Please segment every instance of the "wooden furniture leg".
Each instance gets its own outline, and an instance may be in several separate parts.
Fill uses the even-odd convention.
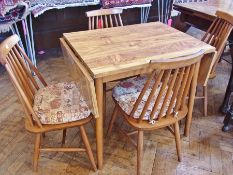
[[[89,160],[90,160],[93,167],[94,171],[97,171],[97,169],[94,158],[91,148],[89,143],[88,138],[86,134],[84,126],[80,126],[79,129],[80,127],[81,136],[85,146],[87,154],[88,154]]]
[[[204,100],[204,116],[207,116],[208,106],[208,90],[207,85],[205,86],[203,86],[203,90]]]
[[[190,129],[191,125],[192,115],[193,109],[191,109],[194,104],[194,100],[191,100],[195,98],[195,93],[192,93],[191,91],[188,105],[189,107],[188,114],[187,114],[185,126],[184,136],[187,137],[189,136]]]
[[[101,78],[97,78],[95,81],[95,85],[96,91],[97,101],[99,113],[99,117],[97,118],[96,119],[96,139],[97,159],[98,169],[100,169],[100,171],[103,167],[103,82]]]
[[[68,130],[64,129],[63,130],[62,142],[62,146],[66,145],[65,144],[66,136],[66,131]]]
[[[107,119],[106,114],[106,98],[107,88],[106,90],[107,86],[106,88],[106,83],[103,84],[103,90],[104,88],[103,93],[103,121],[104,119],[103,123],[104,122],[103,124],[105,127],[106,123],[106,117]]]
[[[137,175],[140,175],[142,170],[142,162],[141,164],[143,157],[143,131],[141,130],[139,130],[138,133],[137,153]]]
[[[180,161],[181,163],[181,143],[180,138],[179,125],[178,120],[174,125],[175,138],[176,146],[177,154],[179,163]]]
[[[38,169],[38,161],[40,153],[40,149],[41,139],[41,134],[39,133],[37,134],[36,135],[36,136],[34,148],[34,156],[33,161],[34,171],[37,171]]]
[[[109,136],[107,135],[111,134],[112,129],[117,115],[118,111],[118,109],[116,105],[115,107],[111,118],[108,129],[106,136]]]
[[[190,130],[192,119],[193,108],[194,102],[196,91],[197,81],[198,71],[196,71],[196,74],[195,72],[194,77],[192,81],[191,86],[190,95],[188,103],[188,109],[189,107],[188,113],[186,119],[186,120],[184,131],[184,136],[188,137],[190,132]],[[200,64],[198,64],[195,69],[198,69],[199,71]]]

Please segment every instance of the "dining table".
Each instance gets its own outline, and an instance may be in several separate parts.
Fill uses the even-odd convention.
[[[207,0],[209,1],[196,2],[180,3],[176,3],[173,5],[175,10],[176,10],[180,12],[180,19],[181,23],[183,23],[186,25],[177,25],[183,27],[179,29],[184,32],[188,30],[190,26],[192,26],[200,29],[206,31],[217,16],[215,14],[217,10],[225,11],[233,14],[233,0]],[[226,114],[224,121],[223,131],[228,131],[230,128],[230,124],[233,124],[233,102],[231,105],[229,104],[231,93],[232,95],[233,89],[233,49],[232,44],[231,45],[230,43],[230,48],[231,60],[232,69],[230,77],[226,90],[223,102],[222,103],[219,110],[224,114]],[[232,43],[233,40],[233,31],[228,38],[229,42]]]
[[[96,119],[96,139],[97,161],[99,170],[103,168],[103,161],[104,141],[103,135],[104,127],[103,123],[105,106],[104,103],[104,86],[109,82],[146,73],[148,73],[148,66],[152,60],[161,59],[170,59],[181,56],[189,55],[201,50],[205,51],[206,58],[205,64],[200,65],[207,66],[213,62],[213,54],[215,54],[215,48],[189,35],[162,23],[158,22],[152,22],[150,23],[138,24],[102,29],[84,31],[68,33],[63,33],[63,38],[66,48],[70,49],[77,56],[73,59],[78,59],[85,67],[89,72],[95,83],[95,87],[98,110],[99,110],[99,115]],[[208,73],[205,68],[201,69],[204,71],[201,75]],[[191,109],[187,117],[192,117],[192,112]]]

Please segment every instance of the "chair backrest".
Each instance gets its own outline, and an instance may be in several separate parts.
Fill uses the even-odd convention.
[[[89,30],[99,29],[104,28],[116,27],[123,26],[122,19],[121,20],[121,15],[123,11],[122,9],[118,8],[113,8],[109,9],[102,9],[90,11],[86,12],[87,18],[88,16],[89,24]]]
[[[194,54],[187,56],[180,57],[172,59],[163,59],[151,61],[148,70],[152,70],[152,72],[149,76],[139,96],[138,97],[130,114],[132,118],[137,110],[137,114],[139,105],[143,104],[143,107],[140,107],[140,112],[138,122],[140,122],[145,118],[145,114],[150,110],[149,117],[149,121],[155,120],[159,120],[165,116],[169,116],[173,113],[175,118],[181,112],[185,110],[186,104],[186,100],[189,95],[190,90],[192,85],[196,87],[196,83],[199,69],[201,59],[205,51],[202,50]]]
[[[6,69],[9,74],[14,86],[15,87],[20,99],[21,103],[22,103],[26,113],[27,118],[32,125],[36,124],[40,127],[42,127],[41,123],[38,117],[34,112],[33,110],[34,96],[37,90],[43,85],[43,86],[47,86],[46,82],[45,81],[40,73],[37,69],[32,63],[22,48],[18,45],[19,39],[20,38],[16,35],[12,35],[1,43],[0,48],[0,61],[3,66],[5,66]]]
[[[212,69],[212,73],[214,71],[217,64],[223,52],[228,38],[233,28],[233,14],[228,13],[223,11],[217,11],[216,14],[217,17],[216,18],[211,25],[208,30],[203,37],[202,40],[203,41],[215,47],[217,52],[216,60]]]
[[[63,54],[65,61],[68,66],[72,77],[75,81],[79,83],[81,93],[83,97],[87,103],[88,106],[94,116],[97,117],[99,116],[97,104],[96,95],[95,90],[94,81],[90,74],[83,64],[78,60],[76,56],[68,46],[64,40],[64,39],[61,38],[60,41]]]

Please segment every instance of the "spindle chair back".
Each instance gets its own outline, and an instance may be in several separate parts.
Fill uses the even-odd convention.
[[[94,10],[86,12],[86,14],[88,18],[89,24],[88,22],[89,30],[99,29],[103,28],[118,27],[123,26],[122,19],[121,20],[121,15],[123,11],[123,9],[117,8],[113,8],[109,9],[104,9]]]
[[[203,104],[204,117],[208,115],[208,84],[207,86],[208,79],[213,78],[216,76],[215,70],[218,63],[223,53],[226,46],[226,43],[229,36],[232,31],[233,27],[233,15],[229,13],[222,11],[217,11],[216,14],[216,18],[211,25],[205,34],[202,39],[202,41],[215,47],[216,48],[216,52],[213,56],[213,62],[209,68],[209,73],[205,76],[199,75],[199,78],[202,81],[198,81],[199,85],[203,86],[203,95],[195,98],[199,99],[203,99],[204,106]],[[203,60],[208,59],[210,58],[203,58]],[[203,82],[201,79],[205,80]]]
[[[10,76],[11,80],[13,83],[16,89],[22,104],[23,104],[24,108],[25,108],[26,116],[28,120],[32,126],[37,126],[42,127],[42,125],[37,115],[34,113],[33,108],[33,104],[36,91],[38,91],[41,87],[45,86],[46,88],[47,84],[42,76],[35,66],[33,65],[31,61],[25,53],[18,43],[19,39],[17,35],[13,35],[1,43],[0,48],[0,58],[1,64],[5,66],[6,69]]]
[[[150,69],[154,69],[148,78],[129,116],[129,117],[134,118],[134,115],[137,110],[139,105],[142,101],[143,97],[147,94],[148,98],[147,99],[140,115],[137,121],[139,123],[143,121],[146,113],[149,109],[148,108],[151,103],[153,103],[153,107],[150,116],[149,121],[154,120],[156,112],[157,114],[156,121],[158,121],[162,118],[173,114],[176,118],[179,113],[183,113],[183,111],[188,109],[184,107],[187,105],[186,100],[189,94],[191,83],[193,79],[195,74],[197,74],[199,67],[199,62],[202,57],[203,51],[195,55],[177,58],[169,60],[152,60],[150,64]],[[157,97],[155,101],[152,100],[155,96]],[[162,102],[162,107],[160,106]]]
[[[217,11],[216,14],[216,18],[211,25],[201,40],[215,47],[216,48],[217,54],[215,62],[211,71],[211,74],[214,74],[217,63],[218,63],[225,48],[226,43],[229,36],[233,28],[233,14],[228,13],[223,11]]]

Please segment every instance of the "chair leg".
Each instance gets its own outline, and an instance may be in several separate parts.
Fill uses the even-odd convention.
[[[199,74],[195,73],[193,80],[191,84],[191,88],[189,97],[188,102],[188,113],[186,117],[184,132],[184,136],[187,137],[189,136],[191,126],[192,118],[193,109],[195,96],[196,92],[197,78],[194,78],[198,76],[198,75]]]
[[[89,143],[88,138],[85,131],[84,126],[80,126],[79,129],[80,127],[81,136],[85,146],[86,151],[93,167],[94,171],[97,171],[97,168],[95,163],[93,154]]]
[[[103,126],[107,125],[106,124],[106,117],[107,119],[106,114],[106,96],[107,90],[106,83],[104,83],[103,89],[104,87],[103,96],[103,120],[104,118],[103,123],[104,121]]]
[[[116,117],[118,113],[118,108],[116,105],[115,107],[111,118],[107,132],[106,137],[110,134],[111,134],[112,130]]]
[[[66,145],[65,144],[66,138],[66,134],[67,130],[65,129],[63,129],[62,143],[62,146]]]
[[[142,162],[141,164],[143,157],[143,132],[144,131],[140,130],[138,132],[138,138],[137,143],[138,141],[137,146],[137,175],[140,175],[141,174],[142,166]]]
[[[207,111],[208,101],[208,97],[207,92],[208,94],[208,90],[207,86],[204,86],[203,88],[204,102],[204,116],[207,116]]]
[[[178,121],[174,124],[175,132],[175,137],[176,147],[178,159],[178,161],[181,161],[181,143],[180,138],[179,125]]]
[[[95,121],[94,120],[90,120],[92,121],[90,122],[93,129],[95,132]]]
[[[38,169],[38,163],[40,151],[41,138],[41,134],[39,133],[40,134],[36,134],[36,136],[34,148],[34,158],[33,159],[34,171],[37,171]]]

